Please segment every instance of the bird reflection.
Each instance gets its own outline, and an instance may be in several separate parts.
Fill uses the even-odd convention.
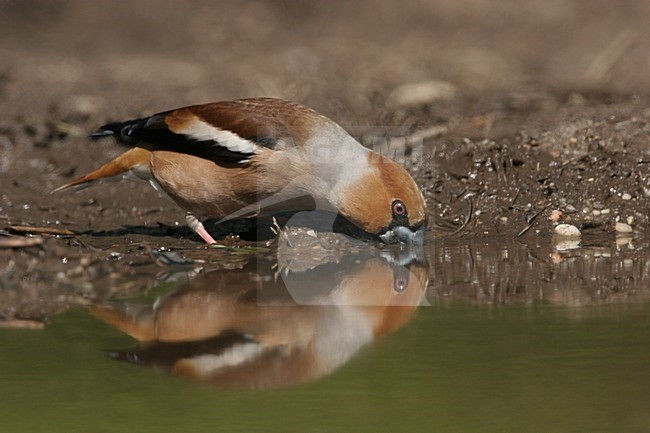
[[[365,345],[405,325],[423,300],[428,281],[428,266],[419,256],[387,253],[357,253],[338,258],[336,263],[327,263],[295,271],[279,268],[277,256],[256,256],[240,269],[223,269],[201,274],[182,287],[167,294],[150,305],[111,303],[92,308],[93,314],[141,342],[134,350],[112,352],[117,359],[166,370],[176,375],[225,387],[255,389],[274,388],[309,382],[326,375],[345,363]]]

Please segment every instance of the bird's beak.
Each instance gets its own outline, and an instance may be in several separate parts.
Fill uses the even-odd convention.
[[[379,236],[382,241],[388,244],[393,243],[400,243],[408,245],[423,245],[424,241],[424,224],[414,231],[407,227],[403,226],[399,226],[387,231]]]

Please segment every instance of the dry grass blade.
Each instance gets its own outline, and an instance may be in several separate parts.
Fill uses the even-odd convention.
[[[207,246],[210,249],[214,249],[223,250],[235,253],[250,254],[268,252],[272,250],[266,247],[246,246],[233,246],[218,244],[211,244]]]

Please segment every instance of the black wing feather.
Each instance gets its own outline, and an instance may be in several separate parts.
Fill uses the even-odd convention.
[[[249,160],[252,154],[232,151],[213,140],[196,140],[182,134],[177,134],[169,130],[165,118],[170,112],[165,112],[148,117],[122,122],[109,123],[101,127],[88,137],[95,139],[111,136],[115,137],[119,143],[132,147],[140,147],[150,150],[164,150],[188,154],[220,163],[241,163]]]

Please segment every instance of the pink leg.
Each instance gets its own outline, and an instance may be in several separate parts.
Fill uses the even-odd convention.
[[[204,227],[202,223],[195,217],[188,212],[186,215],[186,221],[189,227],[196,233],[208,244],[215,244],[216,242],[207,231]]]

